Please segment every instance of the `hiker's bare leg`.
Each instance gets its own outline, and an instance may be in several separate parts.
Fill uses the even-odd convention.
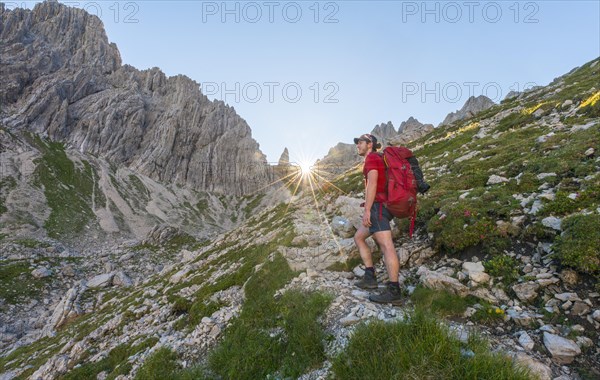
[[[356,232],[354,236],[354,240],[359,250],[360,255],[364,265],[367,267],[373,267],[372,255],[371,250],[367,243],[366,244],[366,239],[371,235],[368,228],[364,226],[360,226],[360,228]]]
[[[380,231],[375,233],[374,234],[374,239],[378,244],[384,255],[386,267],[388,273],[389,281],[394,282],[398,282],[399,268],[399,262],[397,254],[393,243],[391,231]]]

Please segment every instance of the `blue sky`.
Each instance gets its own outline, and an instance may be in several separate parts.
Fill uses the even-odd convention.
[[[292,162],[321,157],[339,141],[351,142],[353,137],[370,130],[378,123],[392,121],[396,128],[410,116],[437,126],[447,113],[460,109],[470,95],[487,95],[498,103],[511,89],[520,90],[533,84],[544,85],[573,68],[600,56],[600,1],[428,1],[267,1],[245,2],[197,1],[81,1],[69,3],[101,16],[109,39],[117,44],[124,62],[140,69],[159,67],[168,75],[185,74],[201,84],[209,98],[226,100],[247,121],[269,161],[277,161],[285,146],[289,148]]]

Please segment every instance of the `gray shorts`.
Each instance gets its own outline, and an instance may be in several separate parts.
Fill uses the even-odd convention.
[[[371,208],[371,217],[370,215],[371,226],[369,227],[369,231],[371,234],[382,231],[391,231],[390,221],[394,218],[391,214],[383,204],[375,201]]]

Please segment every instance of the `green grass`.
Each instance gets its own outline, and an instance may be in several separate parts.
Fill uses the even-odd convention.
[[[61,336],[49,337],[44,337],[28,345],[19,347],[5,356],[0,357],[0,373],[7,372],[8,370],[18,368],[26,365],[29,366],[18,378],[25,379],[33,373],[37,368],[43,364],[65,344],[59,345]]]
[[[592,68],[591,66],[593,62],[599,60],[597,58],[583,65],[569,74],[564,78],[565,86],[560,92],[550,97],[549,100],[563,103],[564,100],[570,99],[576,102],[582,101],[589,92],[592,87],[598,87],[598,79],[600,75],[600,65],[596,64],[596,66]]]
[[[252,197],[248,197],[249,200],[243,210],[245,216],[248,218],[254,213],[256,213],[256,209],[265,196],[265,194],[259,194]],[[259,212],[262,210],[258,210]]]
[[[58,378],[62,380],[95,380],[100,372],[107,372],[106,380],[112,380],[121,375],[128,375],[132,368],[132,364],[128,362],[128,358],[153,346],[158,342],[158,338],[150,338],[132,347],[130,344],[121,344],[111,350],[106,357],[96,362],[88,362],[73,369],[63,376]]]
[[[593,274],[600,272],[600,252],[598,248],[598,243],[600,240],[600,215],[594,214],[589,215],[575,215],[563,220],[562,226],[564,233],[558,237],[555,246],[555,252],[560,261],[565,265],[573,267],[579,271]]]
[[[94,182],[98,181],[98,176],[87,161],[83,161],[84,168],[77,168],[74,163],[67,157],[63,143],[46,140],[42,140],[38,135],[28,134],[26,138],[41,151],[42,157],[35,160],[36,166],[34,173],[34,184],[43,189],[51,213],[44,225],[50,237],[57,238],[65,236],[72,236],[84,232],[86,226],[96,219],[90,207],[92,203],[92,194],[95,194],[95,203],[103,206],[105,199],[101,191],[97,186],[94,193]]]
[[[273,261],[266,262],[262,269],[252,277],[246,286],[246,301],[240,315],[227,330],[222,342],[212,353],[209,358],[210,369],[220,377],[226,379],[257,379],[273,375],[277,377],[297,377],[312,368],[316,368],[325,360],[323,344],[324,334],[317,320],[318,316],[322,314],[330,301],[330,297],[317,293],[303,293],[295,291],[289,291],[279,300],[274,299],[273,294],[294,276],[283,256],[276,255]]]
[[[460,316],[463,314],[467,307],[473,304],[473,299],[470,297],[464,298],[451,294],[448,292],[435,290],[420,286],[418,286],[410,297],[416,309],[425,310],[429,313],[432,313],[440,317],[449,317]]]
[[[358,326],[351,338],[346,349],[332,361],[333,379],[370,379],[374,380],[411,379],[531,379],[526,370],[515,367],[509,357],[491,353],[488,344],[483,340],[472,336],[465,345],[449,334],[448,329],[436,320],[422,312],[417,312],[403,321],[389,323],[376,321]],[[464,355],[470,350],[474,355]]]
[[[441,207],[442,215],[437,214],[429,221],[427,230],[434,234],[434,247],[450,254],[456,254],[472,247],[480,247],[483,252],[497,252],[506,248],[510,242],[496,226],[495,219],[503,215],[509,210],[498,209],[498,205],[483,196],[476,199],[466,199],[454,202]]]
[[[349,272],[353,270],[358,265],[362,264],[362,260],[358,254],[350,257],[344,262],[336,262],[332,264],[325,269],[332,271],[341,272]],[[381,261],[382,257],[382,253],[378,250],[379,251],[372,252],[372,259],[374,264],[377,265]]]
[[[176,360],[177,358],[177,354],[167,347],[161,347],[146,359],[144,363],[138,371],[134,379],[137,380],[165,380],[178,378],[177,373],[179,372],[180,368]]]
[[[46,248],[51,246],[51,244],[33,239],[16,239],[18,240],[13,240],[13,243],[18,244],[24,247],[29,248]]]
[[[45,285],[51,280],[49,278],[37,279],[31,275],[32,270],[28,262],[24,261],[0,261],[0,298],[6,303],[12,305],[24,302],[30,299],[35,299],[41,295]]]

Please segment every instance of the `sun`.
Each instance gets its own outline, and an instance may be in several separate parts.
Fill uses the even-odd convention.
[[[311,173],[312,169],[312,165],[311,163],[307,161],[304,161],[299,163],[300,168],[303,176],[307,176]]]

